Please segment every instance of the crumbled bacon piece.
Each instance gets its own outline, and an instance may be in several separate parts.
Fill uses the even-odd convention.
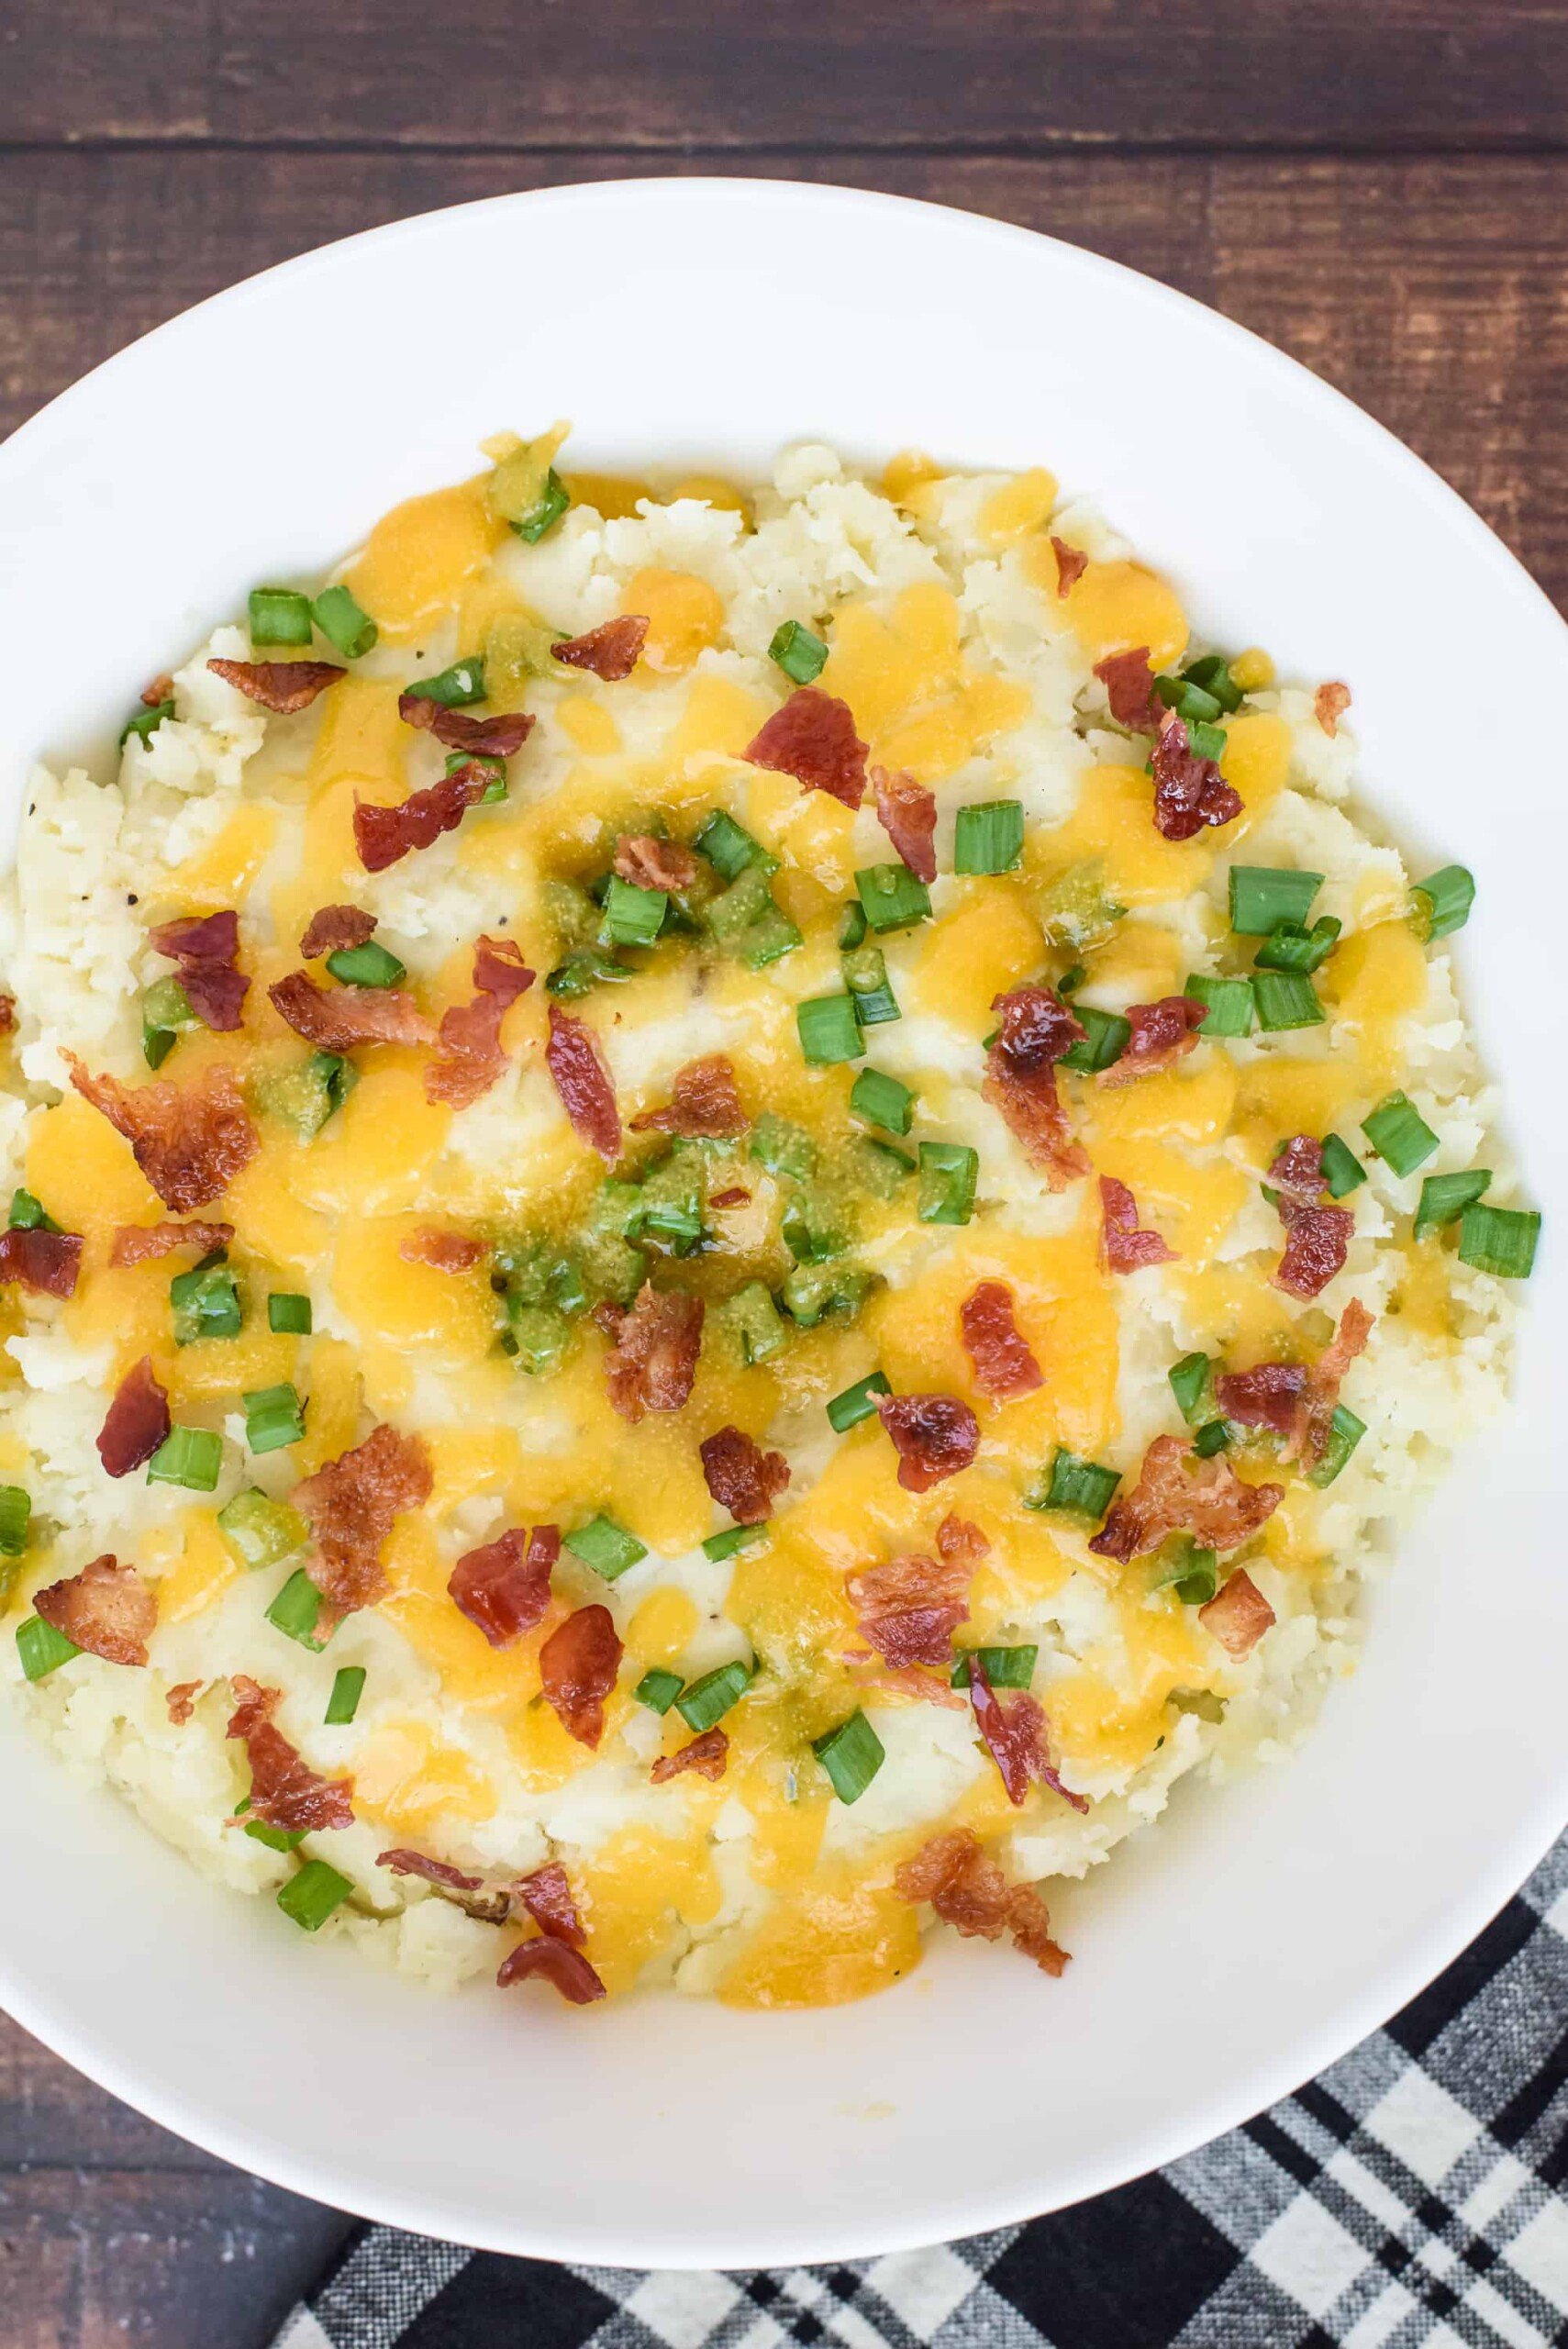
[[[1245,1568],[1239,1568],[1231,1575],[1218,1594],[1198,1609],[1198,1619],[1234,1659],[1240,1660],[1247,1656],[1276,1620],[1273,1609],[1255,1586]]]
[[[646,1282],[629,1310],[606,1303],[595,1308],[594,1319],[613,1342],[606,1360],[606,1386],[614,1408],[634,1425],[649,1411],[672,1412],[681,1409],[689,1397],[695,1376],[705,1310],[703,1300],[680,1290],[657,1292]]]
[[[687,1063],[673,1074],[670,1104],[661,1109],[643,1112],[630,1121],[633,1131],[658,1130],[686,1137],[728,1137],[745,1131],[749,1121],[738,1093],[732,1064],[728,1056],[717,1052]]]
[[[851,808],[860,808],[865,794],[867,745],[858,738],[851,706],[813,685],[800,687],[773,714],[741,755],[752,764],[795,776],[806,789],[825,791]]]
[[[950,1512],[938,1526],[936,1538],[939,1553],[944,1560],[962,1560],[973,1566],[988,1554],[992,1546],[988,1538],[978,1525]]]
[[[532,1529],[511,1528],[491,1543],[467,1553],[456,1562],[447,1589],[460,1611],[480,1630],[493,1648],[505,1648],[542,1621],[550,1605],[551,1575],[562,1547],[558,1527],[542,1524]]]
[[[480,992],[496,996],[504,1008],[508,1008],[531,987],[536,974],[527,963],[517,941],[481,934],[475,944],[473,972],[473,985]]]
[[[703,1733],[673,1754],[662,1757],[653,1764],[651,1774],[652,1783],[662,1784],[688,1770],[714,1783],[721,1779],[726,1770],[729,1747],[727,1732],[716,1728]]]
[[[412,852],[428,849],[442,835],[457,827],[469,807],[480,801],[492,780],[484,765],[472,758],[428,787],[415,792],[391,807],[356,799],[352,818],[353,835],[361,863],[369,873],[384,871]]]
[[[1282,1499],[1284,1487],[1276,1484],[1245,1485],[1222,1455],[1199,1463],[1191,1462],[1191,1446],[1171,1435],[1161,1435],[1147,1448],[1135,1488],[1113,1503],[1101,1530],[1088,1543],[1092,1552],[1124,1563],[1152,1551],[1173,1531],[1187,1531],[1197,1543],[1221,1551],[1232,1549],[1258,1531]]]
[[[549,1035],[545,1050],[546,1063],[568,1119],[578,1136],[610,1164],[618,1156],[621,1145],[621,1124],[614,1087],[592,1032],[584,1023],[551,1004],[549,1012]]]
[[[1072,1136],[1065,1108],[1059,1096],[1055,1063],[1086,1033],[1080,1022],[1051,989],[1029,984],[995,998],[994,1008],[1001,1013],[1000,1032],[988,1050],[983,1097],[1000,1112],[1032,1166],[1045,1176],[1049,1188],[1059,1189],[1090,1169],[1087,1155]]]
[[[1301,1418],[1301,1404],[1309,1378],[1306,1365],[1297,1363],[1272,1362],[1260,1364],[1244,1372],[1220,1374],[1214,1382],[1216,1405],[1222,1416],[1241,1425],[1266,1428],[1290,1438],[1296,1431]]]
[[[172,1685],[166,1694],[166,1707],[168,1718],[172,1725],[183,1726],[193,1716],[195,1699],[205,1685],[199,1679]]]
[[[1334,1339],[1315,1365],[1279,1362],[1259,1364],[1243,1372],[1221,1374],[1214,1382],[1217,1406],[1225,1416],[1245,1425],[1266,1427],[1285,1438],[1283,1457],[1313,1467],[1326,1450],[1340,1386],[1348,1366],[1363,1351],[1373,1318],[1357,1299],[1347,1304]]]
[[[1102,1257],[1107,1270],[1114,1274],[1127,1274],[1149,1265],[1175,1260],[1175,1253],[1157,1231],[1140,1228],[1137,1200],[1129,1187],[1114,1178],[1100,1176],[1099,1183],[1102,1208]]]
[[[75,1575],[36,1591],[32,1603],[37,1615],[85,1652],[115,1664],[144,1667],[148,1662],[147,1644],[157,1620],[157,1599],[134,1565],[120,1564],[111,1553],[93,1560]]]
[[[253,1157],[261,1145],[232,1069],[225,1063],[207,1068],[191,1086],[182,1089],[163,1079],[131,1089],[109,1075],[92,1075],[74,1054],[63,1053],[74,1086],[130,1142],[135,1161],[165,1205],[182,1214],[211,1202]]]
[[[1270,1186],[1295,1206],[1312,1206],[1318,1202],[1323,1187],[1320,1142],[1312,1136],[1303,1134],[1291,1137],[1278,1147],[1266,1176]]]
[[[934,794],[905,771],[891,774],[878,765],[869,771],[878,818],[902,862],[924,885],[934,882],[937,869],[934,837],[938,816]]]
[[[0,1035],[8,1034],[14,1031],[16,1025],[17,998],[10,994],[0,991]]]
[[[898,1866],[894,1882],[898,1896],[912,1905],[929,1901],[938,1916],[964,1936],[995,1941],[1007,1932],[1017,1947],[1046,1973],[1059,1977],[1069,1957],[1051,1936],[1047,1909],[1033,1887],[1008,1884],[999,1866],[988,1857],[971,1829],[948,1830],[928,1840],[911,1860]]]
[[[399,696],[398,710],[403,721],[419,730],[428,730],[445,748],[473,757],[510,758],[521,749],[536,724],[534,715],[517,711],[476,719],[440,704],[428,696],[406,691]]]
[[[1319,685],[1315,696],[1314,711],[1317,721],[1323,731],[1331,738],[1337,736],[1339,720],[1351,704],[1351,691],[1343,682],[1332,681]]]
[[[979,1424],[969,1407],[952,1396],[938,1393],[878,1397],[876,1407],[883,1424],[899,1455],[898,1482],[905,1489],[922,1493],[969,1466],[978,1453]]]
[[[143,1356],[118,1384],[95,1442],[104,1469],[110,1477],[121,1477],[148,1462],[170,1434],[172,1423],[166,1391],[156,1377],[150,1357]]]
[[[115,1230],[108,1261],[112,1268],[124,1268],[160,1259],[185,1246],[193,1247],[200,1256],[226,1247],[234,1240],[234,1227],[225,1222],[187,1221],[183,1222],[164,1221],[150,1226],[121,1226]]]
[[[1081,1814],[1089,1811],[1088,1800],[1068,1788],[1049,1761],[1045,1716],[1038,1702],[1028,1693],[1016,1694],[1006,1704],[995,1691],[978,1653],[969,1658],[969,1689],[976,1726],[1001,1775],[1009,1801],[1019,1807],[1026,1800],[1031,1780],[1042,1782]]]
[[[488,1252],[486,1243],[473,1237],[422,1225],[404,1240],[398,1251],[403,1261],[424,1265],[448,1275],[458,1275],[473,1269]]]
[[[317,1049],[339,1053],[369,1043],[428,1044],[437,1032],[408,993],[399,989],[348,985],[322,990],[303,970],[290,973],[269,988],[270,1000],[287,1024]]]
[[[347,674],[340,665],[315,661],[252,662],[214,658],[207,661],[208,669],[253,701],[277,714],[295,714],[309,707],[321,693]]]
[[[1063,600],[1087,567],[1090,558],[1084,551],[1071,544],[1053,533],[1051,543],[1057,563],[1057,600]]]
[[[505,1987],[537,1975],[546,1980],[570,2003],[585,2006],[606,1996],[605,1985],[586,1958],[552,1934],[543,1933],[517,1944],[504,1961],[496,1976],[497,1986]]]
[[[585,1945],[586,1933],[578,1912],[564,1865],[552,1861],[516,1882],[513,1893],[544,1932],[577,1949]]]
[[[505,1070],[507,1059],[499,1041],[505,1011],[529,987],[536,974],[524,961],[517,941],[482,936],[475,948],[473,979],[477,992],[469,1004],[450,1007],[442,1014],[435,1057],[425,1071],[426,1097],[458,1108],[467,1107],[488,1091]]]
[[[988,1279],[978,1284],[961,1305],[960,1316],[962,1339],[981,1390],[994,1400],[1010,1400],[1033,1391],[1044,1382],[1040,1367],[1017,1326],[1012,1292],[1005,1283]]]
[[[649,890],[671,893],[688,889],[696,877],[698,863],[695,852],[680,843],[651,834],[622,835],[617,841],[613,861],[614,873],[629,885]]]
[[[282,1696],[277,1688],[263,1688],[247,1675],[230,1675],[236,1707],[228,1725],[227,1736],[245,1742],[251,1773],[249,1816],[284,1832],[346,1829],[353,1824],[351,1780],[326,1780],[309,1767],[294,1745],[273,1726],[271,1717]]]
[[[750,1435],[733,1426],[726,1426],[700,1443],[699,1450],[705,1478],[713,1499],[740,1524],[762,1523],[771,1515],[774,1500],[788,1486],[790,1470],[783,1453],[763,1451]]]
[[[742,1186],[730,1186],[711,1196],[708,1204],[712,1208],[726,1209],[750,1204],[752,1194]]]
[[[1359,1300],[1351,1299],[1344,1308],[1334,1340],[1308,1372],[1305,1417],[1296,1453],[1305,1468],[1310,1469],[1322,1459],[1329,1443],[1340,1384],[1351,1363],[1363,1352],[1373,1325],[1373,1317]]]
[[[598,1747],[605,1726],[604,1700],[614,1687],[624,1649],[607,1608],[595,1603],[576,1610],[541,1644],[539,1659],[542,1693],[571,1736],[590,1748]]]
[[[630,675],[641,656],[651,623],[647,616],[624,615],[606,622],[578,637],[554,643],[550,649],[554,660],[593,674],[606,682],[620,681]]]
[[[184,917],[153,928],[149,941],[156,952],[177,963],[180,981],[193,1009],[210,1030],[231,1032],[241,1026],[243,1002],[251,982],[235,967],[239,943],[238,917],[233,909],[226,909],[203,918]]]
[[[378,1854],[375,1865],[400,1876],[413,1876],[437,1886],[455,1891],[472,1892],[481,1889],[484,1878],[469,1875],[450,1865],[435,1859],[412,1849],[398,1847]]]
[[[343,903],[323,907],[314,913],[300,941],[299,951],[303,960],[311,961],[334,952],[356,947],[368,941],[377,927],[377,917],[361,908]]]
[[[1288,1217],[1285,1247],[1271,1285],[1303,1300],[1314,1299],[1344,1267],[1355,1219],[1350,1210],[1332,1207],[1296,1208]]]
[[[850,1575],[846,1584],[847,1595],[857,1614],[857,1630],[867,1644],[895,1670],[917,1664],[938,1666],[951,1664],[953,1632],[968,1617],[967,1595],[974,1563],[962,1556],[933,1557],[923,1553],[906,1553]]]
[[[173,697],[175,685],[171,673],[160,673],[142,689],[139,698],[145,707],[152,708]]]
[[[1236,819],[1244,807],[1239,794],[1225,782],[1218,763],[1193,752],[1186,723],[1172,709],[1162,714],[1151,765],[1154,782],[1153,821],[1161,835],[1173,841],[1187,841],[1204,827],[1220,827]]]
[[[1129,1005],[1126,1015],[1131,1030],[1119,1059],[1098,1075],[1099,1085],[1113,1089],[1170,1067],[1195,1049],[1208,1008],[1195,997],[1173,995],[1152,1003]]]
[[[41,1228],[7,1228],[0,1231],[0,1285],[15,1282],[37,1293],[65,1298],[74,1294],[83,1241],[79,1235],[47,1230]]]
[[[379,1555],[398,1515],[428,1501],[433,1479],[425,1442],[381,1423],[361,1443],[328,1462],[296,1487],[290,1498],[312,1526],[317,1553],[306,1561],[306,1569],[324,1598],[317,1629],[323,1635],[345,1614],[377,1601],[389,1586]]]
[[[1160,707],[1154,696],[1154,674],[1150,665],[1148,647],[1140,647],[1106,657],[1095,665],[1094,674],[1106,686],[1112,718],[1129,731],[1144,733],[1157,732],[1160,722]]]

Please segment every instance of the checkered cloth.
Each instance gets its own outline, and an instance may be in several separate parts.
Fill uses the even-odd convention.
[[[377,2227],[362,2230],[307,2306],[295,2310],[273,2349],[767,2349],[791,2341],[846,2349],[1523,2349],[1568,2338],[1568,1837],[1461,1959],[1390,2023],[1314,2082],[1240,2129],[1159,2173],[1057,2214],[961,2243],[859,2262],[778,2272],[639,2272],[506,2258]]]

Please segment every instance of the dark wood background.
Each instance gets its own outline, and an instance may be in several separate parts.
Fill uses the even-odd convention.
[[[0,430],[8,430],[95,362],[188,304],[276,260],[395,217],[519,187],[612,176],[721,171],[840,181],[936,199],[1051,231],[1149,272],[1243,321],[1343,388],[1440,468],[1564,603],[1568,581],[1568,0],[4,0],[0,7]],[[212,2161],[148,2124],[0,2021],[0,2349],[258,2349],[348,2222]]]

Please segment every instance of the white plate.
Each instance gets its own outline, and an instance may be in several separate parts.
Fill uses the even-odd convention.
[[[1563,1209],[1563,886],[1568,851],[1556,714],[1568,707],[1568,633],[1514,560],[1440,482],[1370,420],[1288,360],[1193,303],[1086,253],[972,217],[859,193],[755,182],[663,181],[525,194],[399,224],[297,261],[205,304],[96,371],[0,450],[7,795],[35,752],[73,748],[262,580],[330,560],[397,497],[469,471],[482,435],[573,417],[574,462],[607,465],[659,456],[756,470],[788,439],[819,434],[873,462],[909,443],[973,465],[1044,463],[1098,499],[1220,641],[1265,643],[1287,672],[1351,683],[1369,801],[1418,855],[1474,865],[1480,902],[1462,948],[1470,1001],[1540,1205]],[[329,2203],[497,2250],[630,2266],[795,2264],[906,2246],[995,2226],[1110,2187],[1233,2125],[1342,2053],[1454,1955],[1529,1870],[1568,1813],[1568,1588],[1561,1532],[1568,1258],[1548,1226],[1512,1417],[1465,1459],[1375,1598],[1365,1661],[1291,1766],[1190,1793],[1062,1910],[1075,1961],[1058,1985],[999,1950],[945,1947],[900,1989],[862,2006],[769,2018],[667,1997],[588,2013],[480,1988],[443,2004],[302,1938],[272,1907],[209,1887],[108,1797],[79,1791],[8,1720],[0,1724],[0,1987],[19,2021],[111,2090],[224,2157]]]

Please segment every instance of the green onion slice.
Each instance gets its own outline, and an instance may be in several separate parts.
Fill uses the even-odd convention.
[[[315,1637],[322,1593],[303,1567],[295,1570],[286,1580],[265,1612],[267,1620],[284,1634],[312,1652],[319,1653],[326,1643]]]
[[[1409,1175],[1439,1148],[1439,1139],[1401,1090],[1390,1093],[1362,1122],[1362,1130],[1373,1149],[1399,1178]]]
[[[1212,1361],[1205,1353],[1192,1353],[1182,1358],[1168,1371],[1168,1380],[1185,1423],[1195,1428],[1204,1424],[1213,1414]]]
[[[293,1384],[284,1383],[264,1389],[245,1392],[243,1397],[247,1417],[246,1442],[251,1453],[262,1453],[302,1441],[306,1432],[303,1405]]]
[[[814,1753],[828,1776],[838,1798],[847,1805],[858,1800],[876,1776],[885,1758],[885,1749],[862,1709],[858,1709],[842,1723],[812,1742]]]
[[[1030,1687],[1038,1656],[1038,1644],[1023,1644],[1013,1646],[985,1646],[960,1654],[952,1669],[950,1686],[960,1689],[969,1685],[972,1655],[977,1654],[992,1687],[1027,1690]]]
[[[1155,675],[1153,690],[1159,700],[1186,721],[1203,723],[1214,721],[1226,713],[1221,700],[1189,676],[1167,674]]]
[[[646,1545],[609,1518],[600,1513],[586,1524],[563,1536],[565,1548],[603,1579],[611,1583],[648,1555]]]
[[[1193,1447],[1195,1456],[1204,1459],[1210,1458],[1227,1448],[1229,1441],[1229,1423],[1222,1419],[1214,1419],[1199,1428],[1195,1436]]]
[[[733,883],[744,870],[758,863],[770,872],[776,870],[778,860],[763,850],[760,842],[724,810],[716,810],[699,829],[692,845],[708,860],[727,883]]]
[[[1346,1407],[1340,1404],[1334,1409],[1323,1457],[1309,1473],[1307,1482],[1321,1489],[1334,1482],[1366,1431],[1365,1423]]]
[[[768,1531],[765,1520],[756,1523],[736,1524],[705,1538],[700,1545],[706,1556],[714,1563],[722,1563],[762,1539]]]
[[[194,1491],[209,1492],[216,1489],[222,1464],[222,1437],[216,1431],[176,1425],[148,1463],[147,1481],[168,1483]]]
[[[929,918],[931,907],[928,887],[901,863],[878,864],[857,871],[854,877],[862,909],[871,930],[879,933],[907,927]]]
[[[806,1128],[766,1110],[758,1117],[753,1126],[749,1154],[771,1174],[786,1175],[798,1180],[808,1178],[817,1169],[817,1156],[816,1146]]]
[[[1418,936],[1429,942],[1463,928],[1469,918],[1475,893],[1473,875],[1463,866],[1452,865],[1440,870],[1412,890],[1411,919]]]
[[[327,1725],[345,1725],[353,1721],[361,1698],[366,1676],[366,1668],[361,1666],[346,1666],[337,1671],[323,1720]]]
[[[633,1691],[635,1700],[662,1716],[667,1713],[683,1687],[681,1675],[658,1667],[648,1670]]]
[[[676,1700],[676,1708],[694,1733],[702,1734],[717,1723],[745,1694],[752,1675],[751,1667],[738,1659],[716,1668],[689,1685]]]
[[[357,945],[334,950],[326,956],[326,969],[339,982],[374,988],[390,988],[399,985],[407,974],[406,966],[399,958],[373,938]]]
[[[1073,1011],[1086,1031],[1084,1039],[1073,1043],[1061,1057],[1060,1065],[1092,1074],[1109,1067],[1121,1056],[1131,1035],[1130,1022],[1122,1015],[1101,1010],[1092,1006],[1075,1003]]]
[[[863,946],[843,953],[841,963],[846,984],[853,998],[856,1014],[862,1028],[897,1020],[902,1014],[887,977],[884,955],[880,948]]]
[[[1189,973],[1184,984],[1184,994],[1206,1004],[1208,1011],[1199,1032],[1205,1039],[1249,1037],[1252,1030],[1255,1009],[1252,981],[1246,977],[1212,976]]]
[[[460,707],[481,701],[485,697],[484,664],[482,656],[468,656],[433,676],[410,683],[403,689],[408,696],[432,699],[444,707]]]
[[[876,1413],[876,1397],[892,1395],[892,1388],[884,1374],[879,1368],[829,1399],[826,1407],[828,1419],[834,1431],[841,1434]]]
[[[250,1838],[274,1851],[287,1853],[295,1850],[304,1840],[306,1830],[288,1831],[279,1830],[261,1820],[246,1820],[242,1831]]]
[[[1459,1219],[1465,1208],[1483,1197],[1492,1179],[1491,1170],[1474,1170],[1424,1178],[1415,1219],[1413,1236],[1418,1241],[1429,1232]]]
[[[976,1192],[979,1161],[977,1153],[971,1146],[936,1142],[921,1142],[918,1152],[919,1175],[917,1219],[927,1224],[962,1225],[972,1219]]]
[[[1259,1026],[1264,1032],[1279,1032],[1323,1024],[1328,1018],[1310,978],[1303,974],[1259,970],[1253,974],[1252,986]]]
[[[1259,969],[1312,974],[1320,966],[1339,941],[1342,925],[1332,917],[1323,916],[1309,930],[1297,923],[1281,922],[1256,951],[1255,963]]]
[[[249,598],[250,632],[253,646],[308,646],[312,640],[311,600],[302,593],[283,588],[261,587],[251,590]]]
[[[1539,1212],[1500,1208],[1475,1202],[1464,1209],[1462,1219],[1458,1254],[1469,1265],[1499,1277],[1527,1278],[1532,1270],[1542,1220]]]
[[[806,999],[796,1005],[795,1015],[801,1051],[808,1066],[825,1067],[863,1057],[865,1045],[852,995],[846,993]]]
[[[610,943],[638,947],[651,947],[664,921],[670,901],[666,892],[643,888],[622,879],[619,875],[611,875],[604,902],[604,929]]]
[[[1188,662],[1182,673],[1184,680],[1196,686],[1214,699],[1225,715],[1234,714],[1240,707],[1243,696],[1242,690],[1234,683],[1228,662],[1219,654],[1209,654]]]
[[[287,1504],[274,1500],[252,1486],[238,1493],[217,1512],[217,1524],[226,1543],[241,1565],[250,1570],[275,1564],[302,1547],[310,1533],[306,1519]]]
[[[80,1648],[62,1632],[35,1615],[27,1619],[17,1626],[16,1637],[18,1655],[25,1676],[30,1683],[40,1679],[80,1653]]]
[[[367,615],[348,588],[340,584],[327,587],[309,607],[316,626],[341,655],[349,659],[358,659],[373,648],[380,635],[376,623]]]
[[[24,1187],[17,1187],[13,1193],[7,1218],[8,1228],[19,1230],[39,1230],[57,1233],[61,1228],[48,1214],[35,1195]]]
[[[863,908],[857,898],[845,907],[840,923],[839,944],[841,951],[848,952],[859,947],[863,941],[867,933],[867,926]]]
[[[145,744],[166,719],[172,718],[175,714],[175,702],[172,697],[151,706],[139,707],[127,722],[118,738],[118,747],[123,748],[128,740],[133,736]]]
[[[0,1555],[11,1558],[19,1557],[26,1550],[28,1537],[31,1506],[30,1497],[24,1488],[12,1485],[0,1485]]]
[[[311,1859],[279,1890],[277,1907],[304,1931],[315,1932],[352,1893],[352,1882],[322,1860]]]
[[[512,519],[510,525],[516,534],[531,545],[542,539],[569,508],[571,502],[570,493],[552,466],[547,472],[542,492],[537,503],[519,518]]]
[[[1320,1162],[1323,1183],[1335,1199],[1345,1196],[1366,1181],[1366,1171],[1340,1136],[1332,1131],[1323,1137],[1320,1147]]]
[[[790,620],[783,623],[775,632],[768,648],[769,658],[797,685],[810,685],[818,675],[827,662],[828,648],[824,640],[798,621]]]
[[[1045,1490],[1027,1497],[1025,1505],[1036,1509],[1074,1515],[1099,1520],[1104,1517],[1121,1481],[1121,1473],[1083,1459],[1060,1446],[1053,1456]]]
[[[1015,869],[1021,858],[1025,829],[1023,807],[1017,799],[964,806],[958,810],[955,822],[954,870],[959,874],[976,875],[1000,874]]]
[[[912,1090],[881,1070],[866,1069],[858,1073],[851,1092],[850,1106],[853,1113],[888,1131],[905,1136],[910,1131],[917,1096]]]
[[[313,1329],[313,1303],[307,1295],[294,1292],[271,1292],[268,1300],[269,1329],[274,1333],[309,1335]]]
[[[1229,920],[1233,933],[1267,938],[1283,921],[1305,926],[1314,898],[1324,879],[1323,874],[1298,870],[1233,865],[1229,874]]]

